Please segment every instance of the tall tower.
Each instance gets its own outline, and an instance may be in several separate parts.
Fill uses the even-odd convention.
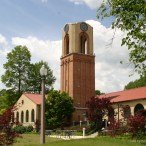
[[[82,120],[84,120],[83,115],[85,115],[86,107],[86,103],[89,99],[90,97],[95,96],[95,57],[93,51],[93,28],[89,25],[84,22],[79,22],[81,23],[66,24],[62,32],[62,46],[61,67],[61,91],[64,91],[68,93],[72,97],[74,102],[75,112],[73,116],[73,120],[77,121]]]

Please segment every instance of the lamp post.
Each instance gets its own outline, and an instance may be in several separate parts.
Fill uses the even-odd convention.
[[[40,70],[40,74],[42,78],[42,95],[41,110],[41,128],[40,139],[40,143],[43,144],[45,143],[45,78],[47,74],[47,70],[43,64]]]

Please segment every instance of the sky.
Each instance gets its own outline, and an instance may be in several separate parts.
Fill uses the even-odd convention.
[[[103,21],[99,21],[96,17],[97,9],[103,1],[101,0],[0,0],[0,77],[5,71],[3,68],[3,64],[7,61],[6,57],[7,53],[11,51],[15,46],[20,45],[26,45],[31,53],[32,54],[32,58],[31,62],[37,62],[42,60],[47,61],[50,67],[53,71],[53,73],[57,80],[54,85],[54,88],[58,90],[60,89],[60,60],[62,47],[61,36],[61,32],[66,23],[71,23],[80,22],[84,21],[93,27],[94,41],[94,51],[96,56],[95,67],[95,85],[96,89],[100,90],[105,93],[114,91],[123,90],[125,85],[129,82],[138,78],[137,74],[133,72],[132,65],[129,64],[128,59],[128,51],[126,46],[121,47],[121,39],[126,34],[117,29],[114,36],[114,32],[111,28],[111,23],[113,19],[110,18]],[[5,88],[0,79],[0,89]],[[114,39],[112,45],[110,45],[113,35]],[[121,61],[125,62],[122,64],[119,62]],[[132,73],[134,75],[129,77]]]

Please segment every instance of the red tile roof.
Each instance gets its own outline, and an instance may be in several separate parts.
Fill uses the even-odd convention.
[[[142,99],[146,99],[146,86],[144,87],[136,88],[122,91],[109,93],[107,94],[100,95],[99,98],[103,98],[108,97],[106,98],[111,98],[111,102],[121,102],[135,100]]]
[[[40,105],[41,103],[41,96],[43,95],[39,94],[27,93],[25,93],[23,94],[33,102],[36,104]]]

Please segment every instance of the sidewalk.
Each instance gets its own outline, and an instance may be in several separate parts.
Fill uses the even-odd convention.
[[[94,137],[98,136],[98,132],[95,133],[87,136],[69,136],[71,137],[67,136],[54,135],[50,135],[49,137],[56,138],[64,139],[65,140],[77,139],[81,139],[92,138],[96,138]]]

